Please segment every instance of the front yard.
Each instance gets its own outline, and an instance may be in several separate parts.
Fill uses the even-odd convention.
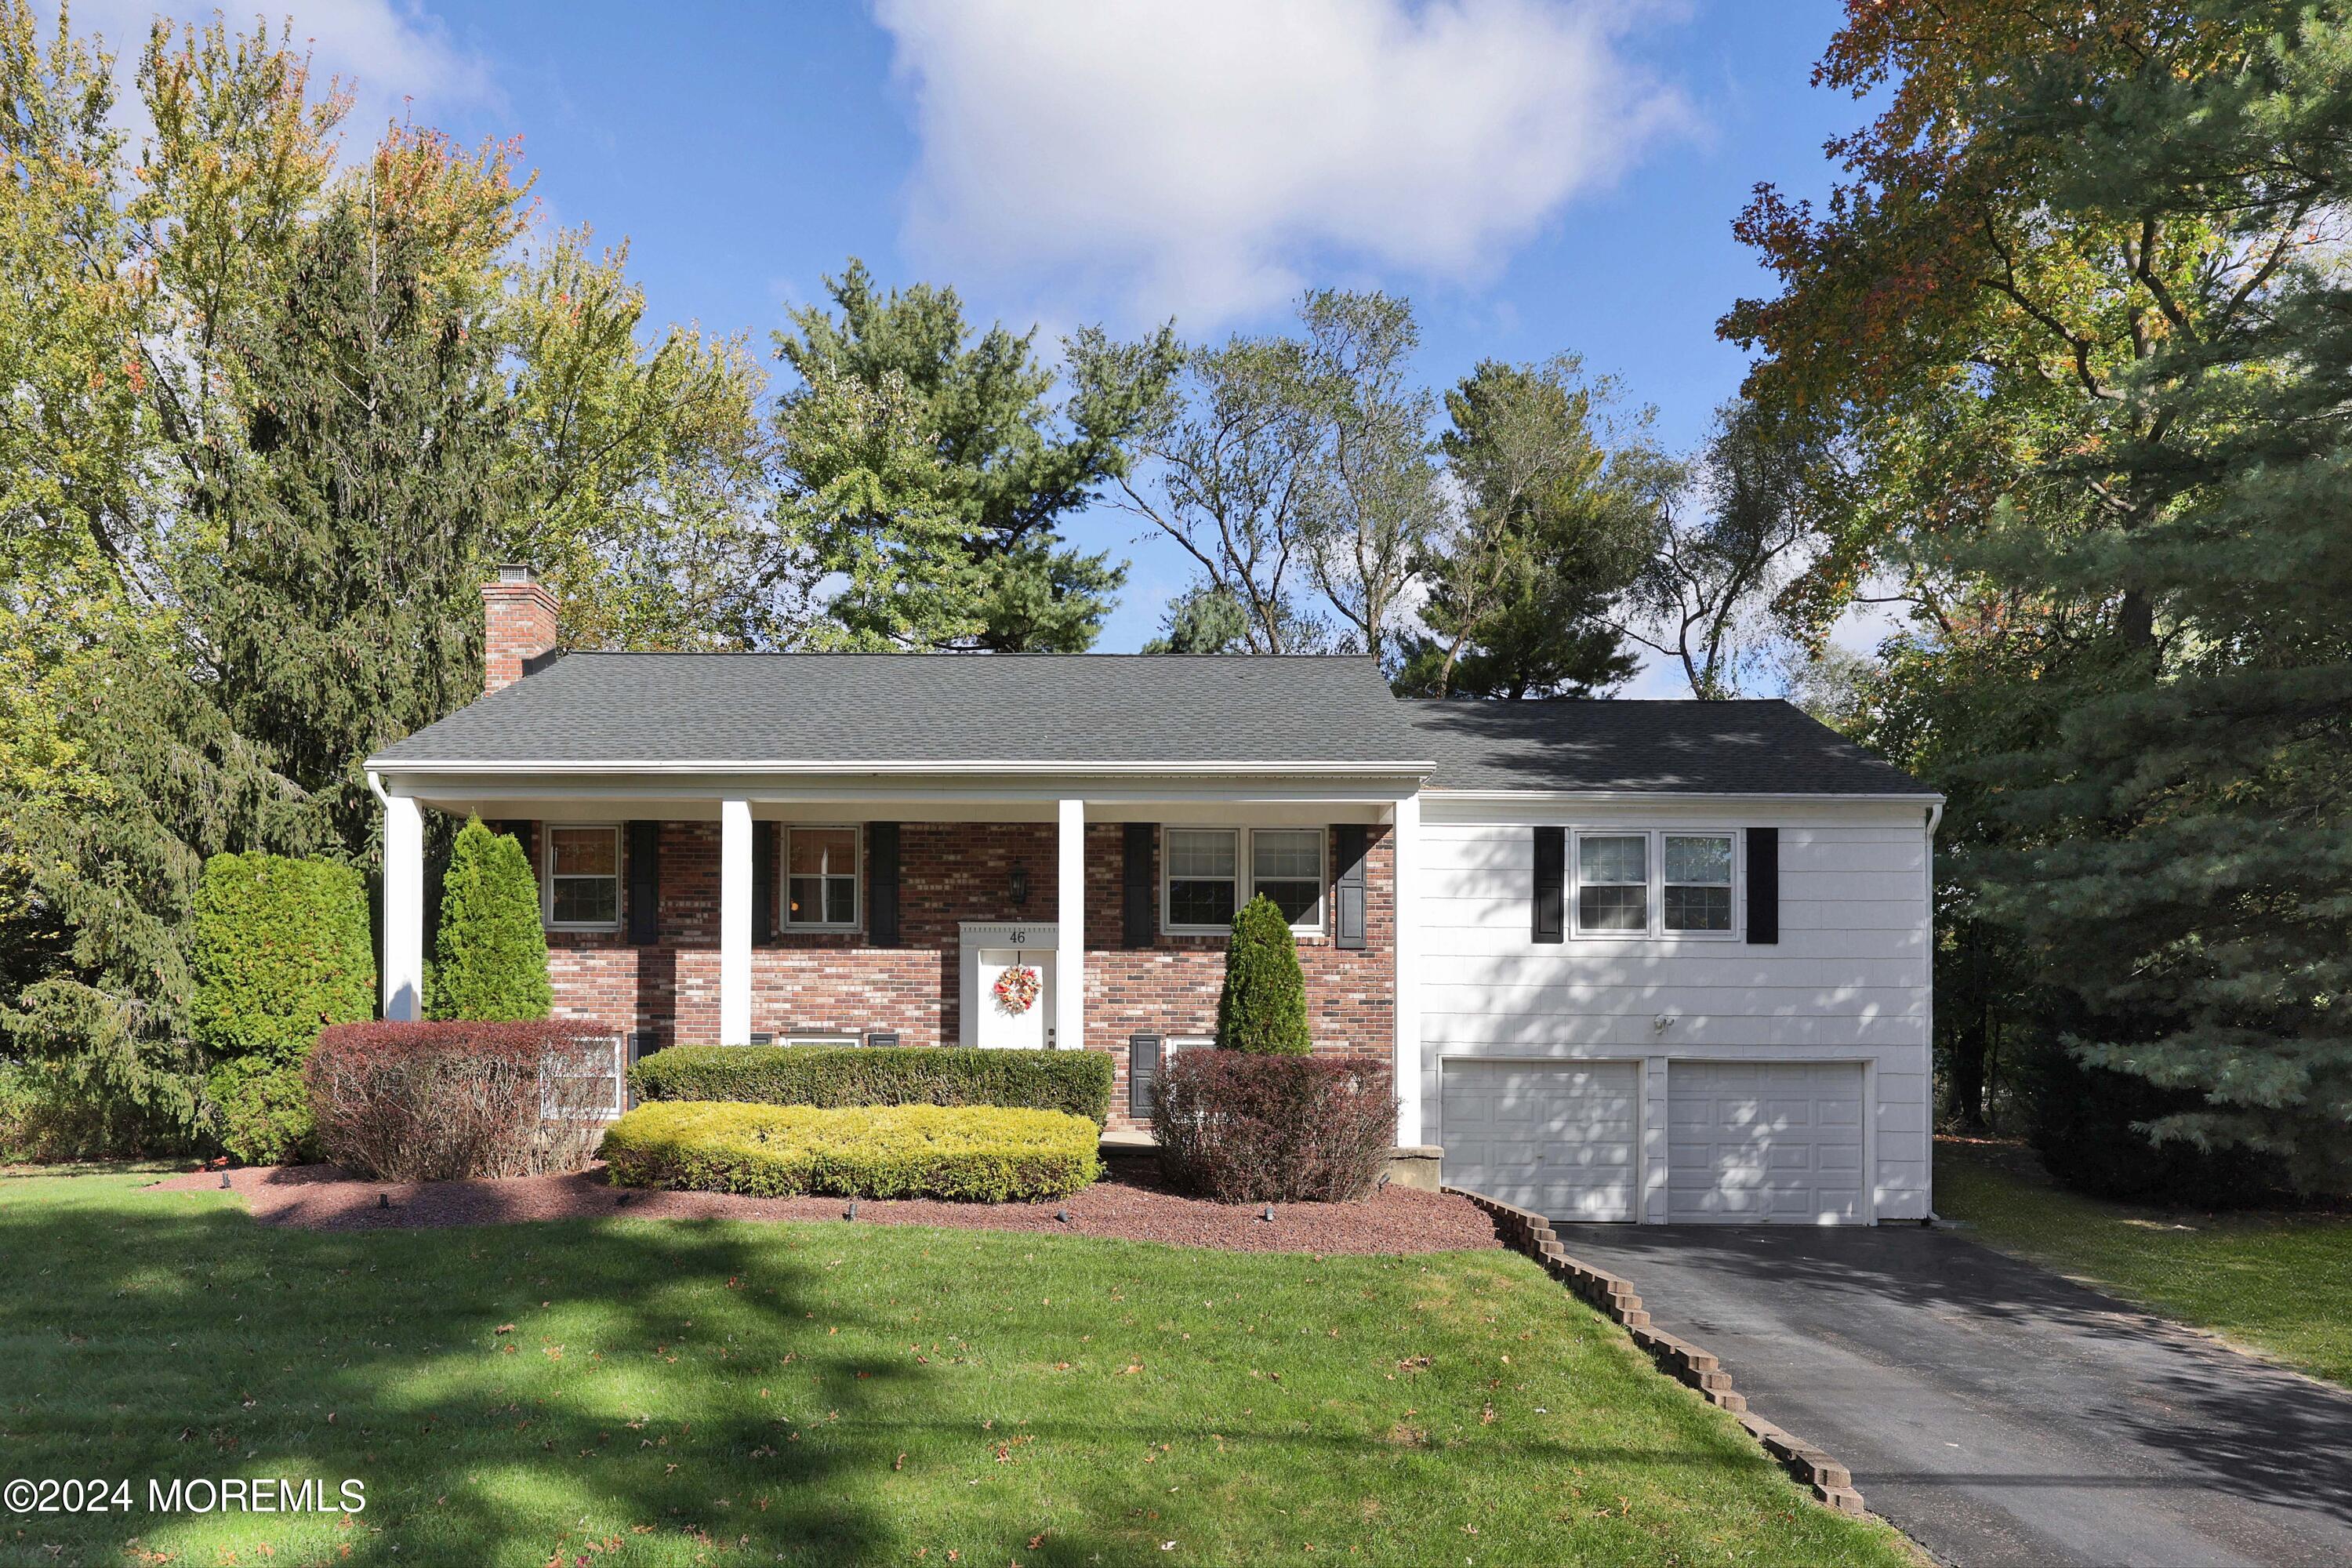
[[[0,1476],[129,1479],[142,1504],[129,1515],[0,1517],[0,1562],[281,1565],[319,1562],[585,1565],[761,1561],[987,1565],[1252,1562],[1905,1564],[1916,1560],[1894,1532],[1811,1506],[1727,1418],[1653,1372],[1612,1330],[1520,1258],[1497,1251],[1320,1259],[1046,1236],[824,1224],[602,1220],[333,1235],[257,1226],[229,1193],[142,1193],[151,1175],[117,1172],[0,1179]],[[147,1479],[273,1476],[366,1483],[359,1515],[153,1517],[143,1510]]]
[[[2158,1312],[2265,1352],[2315,1375],[2352,1387],[2352,1220],[2343,1216],[2252,1213],[2219,1215],[2144,1209],[2063,1192],[2048,1183],[2030,1156],[2010,1145],[1938,1140],[1934,1184],[1937,1214],[1971,1224],[1977,1239],[2092,1282]]]

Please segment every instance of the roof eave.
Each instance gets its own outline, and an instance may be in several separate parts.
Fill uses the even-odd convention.
[[[656,776],[829,775],[1201,776],[1286,774],[1426,776],[1437,765],[1432,761],[1342,761],[1318,760],[1113,762],[1101,760],[1065,761],[951,760],[887,761],[681,760],[497,760],[420,759],[379,756],[368,759],[363,768],[381,775],[425,774],[491,777],[640,773]]]
[[[1600,790],[1563,786],[1532,789],[1459,788],[1427,783],[1424,793],[1454,800],[1515,802],[1571,797],[1577,800],[1611,804],[1663,800],[1895,803],[1946,804],[1947,796],[1935,791],[1753,791],[1695,789]]]

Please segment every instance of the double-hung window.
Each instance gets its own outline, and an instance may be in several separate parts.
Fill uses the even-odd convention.
[[[1578,832],[1570,870],[1576,934],[1588,937],[1703,936],[1730,937],[1735,931],[1736,841],[1730,831],[1597,830]]]
[[[1646,934],[1650,928],[1648,834],[1580,834],[1577,846],[1577,923],[1580,933],[1601,935]]]
[[[545,923],[552,930],[609,930],[617,926],[620,919],[620,859],[618,826],[586,826],[549,824],[546,828],[545,874],[543,890]]]
[[[1663,835],[1663,924],[1667,932],[1730,932],[1733,929],[1732,894],[1734,847],[1730,834],[1667,834]]]
[[[1165,924],[1171,930],[1227,930],[1239,905],[1239,832],[1232,829],[1169,829],[1164,834],[1166,877]]]
[[[1171,933],[1226,933],[1235,911],[1249,897],[1262,894],[1276,903],[1294,931],[1307,935],[1322,931],[1326,873],[1324,829],[1317,828],[1169,828],[1163,831],[1164,890],[1163,924]]]
[[[854,827],[820,827],[785,826],[782,849],[784,889],[782,926],[788,930],[855,930],[858,920],[857,889],[858,830]]]

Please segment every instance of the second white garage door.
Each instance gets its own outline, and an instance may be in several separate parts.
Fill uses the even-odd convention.
[[[1551,1064],[1451,1059],[1443,1062],[1441,1086],[1444,1181],[1557,1219],[1631,1220],[1633,1216],[1638,1069],[1633,1063]]]
[[[1668,1217],[1671,1221],[1794,1224],[1859,1223],[1864,1220],[1863,1070],[1853,1063],[1741,1063],[1675,1060],[1668,1065]]]

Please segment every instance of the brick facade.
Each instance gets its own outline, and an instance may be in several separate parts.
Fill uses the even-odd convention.
[[[957,1045],[961,1025],[961,923],[1055,919],[1055,829],[1051,824],[905,823],[900,827],[900,946],[877,949],[860,933],[754,933],[751,1029],[762,1033],[898,1031],[906,1045]],[[661,827],[656,942],[639,947],[619,931],[549,931],[550,965],[558,1016],[593,1018],[656,1036],[660,1045],[716,1043],[719,1033],[719,826],[713,823],[668,823]],[[1138,1032],[1201,1037],[1213,1033],[1226,938],[1159,933],[1149,947],[1120,947],[1123,826],[1094,823],[1086,831],[1086,1046],[1111,1052],[1118,1067],[1113,1125],[1126,1121],[1128,1037]],[[1300,938],[1299,950],[1317,1051],[1392,1054],[1394,1039],[1394,890],[1392,843],[1386,826],[1366,828],[1366,946],[1344,951],[1327,934]],[[1015,869],[1028,884],[1024,904],[1011,901]],[[1336,843],[1327,849],[1327,876],[1337,865]],[[754,871],[773,884],[773,862]],[[629,882],[624,834],[623,900]],[[526,847],[538,865],[541,835]]]

